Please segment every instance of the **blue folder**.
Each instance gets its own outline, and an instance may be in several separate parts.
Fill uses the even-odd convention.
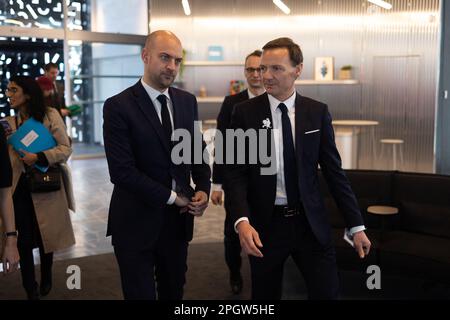
[[[16,132],[9,137],[8,141],[19,154],[24,155],[18,150],[22,149],[28,152],[32,153],[36,153],[44,151],[52,148],[56,146],[56,142],[54,138],[48,129],[40,122],[32,118],[30,118],[23,123]],[[36,165],[34,166],[43,172],[47,171],[48,167],[44,167]]]

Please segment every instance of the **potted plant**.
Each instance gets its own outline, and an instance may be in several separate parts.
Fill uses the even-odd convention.
[[[173,85],[178,88],[183,89],[185,88],[183,77],[185,69],[185,65],[186,53],[187,53],[186,49],[183,48],[182,53],[182,62],[181,62],[177,78]]]
[[[343,66],[342,66],[339,72],[339,79],[344,80],[352,79],[352,73],[353,67],[350,65],[345,65]]]

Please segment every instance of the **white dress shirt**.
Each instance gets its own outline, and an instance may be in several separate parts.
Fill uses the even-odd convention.
[[[172,128],[174,128],[173,113],[173,108],[170,97],[168,87],[163,93],[153,88],[149,85],[144,82],[143,78],[141,78],[141,83],[149,96],[154,106],[160,121],[162,124],[161,112],[161,108],[162,108],[161,104],[157,98],[158,96],[162,94],[166,96],[168,109],[169,111]],[[176,199],[177,195],[175,191],[176,184],[174,179],[172,179],[172,189],[171,194],[167,202],[168,206],[174,203]]]
[[[276,186],[276,192],[275,205],[287,205],[287,197],[284,174],[283,140],[282,129],[282,112],[278,107],[280,103],[284,103],[287,108],[289,118],[291,125],[294,147],[295,149],[295,106],[296,92],[294,91],[292,95],[284,101],[280,101],[274,97],[268,94],[272,118],[272,125],[274,137],[275,151],[277,171]],[[351,236],[357,232],[365,230],[364,225],[351,228],[347,233]],[[248,221],[248,217],[242,217],[236,221],[234,225],[237,233],[236,225],[242,221]]]

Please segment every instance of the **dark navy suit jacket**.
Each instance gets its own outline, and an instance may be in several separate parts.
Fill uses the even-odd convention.
[[[230,129],[232,112],[235,105],[241,102],[245,101],[249,99],[248,90],[246,90],[234,95],[226,96],[221,107],[219,114],[217,118],[217,132],[221,132],[223,139],[222,145],[225,146],[226,144],[226,129]],[[212,179],[213,183],[223,184],[224,180],[223,177],[224,173],[223,173],[225,165],[224,163],[221,164],[214,162],[213,167],[213,174]],[[225,162],[225,154],[224,156],[223,162]]]
[[[327,105],[309,98],[304,97],[297,93],[295,101],[295,143],[298,172],[298,180],[302,203],[308,220],[313,232],[320,243],[327,246],[331,241],[331,229],[319,186],[318,169],[319,164],[328,184],[330,191],[342,213],[349,228],[364,224],[355,196],[341,166],[341,160],[334,141],[334,133]],[[259,160],[257,164],[231,165],[226,167],[225,180],[228,185],[227,194],[230,204],[230,211],[233,216],[234,221],[242,217],[248,217],[251,223],[260,234],[264,243],[265,231],[271,220],[276,196],[276,174],[270,175],[261,175],[260,169],[270,165],[264,165]],[[238,104],[234,108],[231,123],[232,128],[253,129],[259,130],[263,128],[263,120],[268,118],[273,123],[268,97],[267,93]],[[316,130],[320,130],[313,133],[304,134]],[[271,149],[268,142],[269,154]],[[271,133],[268,128],[267,134]]]
[[[113,245],[127,248],[132,247],[136,249],[149,247],[156,241],[162,226],[164,210],[171,193],[172,179],[175,179],[178,191],[187,194],[194,192],[190,187],[190,181],[191,177],[196,186],[195,191],[202,190],[209,196],[211,169],[207,163],[197,164],[184,164],[176,165],[171,161],[169,141],[166,137],[157,113],[147,92],[139,81],[133,86],[106,100],[103,111],[104,117],[103,129],[105,148],[111,180],[114,185],[109,211],[107,235],[111,235]],[[194,131],[199,129],[193,122],[198,119],[198,112],[196,98],[191,94],[175,88],[168,88],[173,108],[174,129],[184,128],[194,137]],[[184,225],[185,234],[183,235],[188,242],[192,239],[193,217],[190,213],[180,214],[179,223]]]

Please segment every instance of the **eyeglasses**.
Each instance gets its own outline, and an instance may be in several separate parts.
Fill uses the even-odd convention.
[[[17,94],[18,88],[6,88],[5,92],[6,94],[11,93],[9,94],[14,95],[16,92]]]
[[[261,68],[257,68],[247,67],[249,68],[245,68],[245,70],[247,73],[251,73],[250,74],[255,72],[256,71],[257,73],[261,73]]]

